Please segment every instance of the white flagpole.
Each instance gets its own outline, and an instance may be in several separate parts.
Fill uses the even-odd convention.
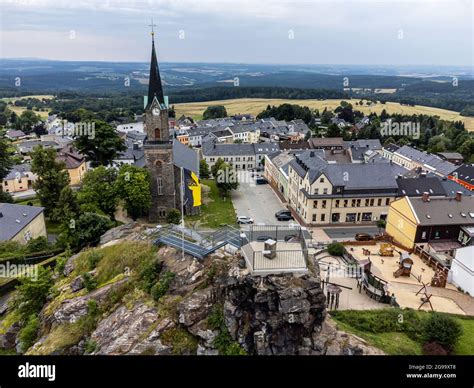
[[[182,258],[183,262],[185,260],[184,241],[184,178],[183,167],[181,167],[181,216],[182,236]]]

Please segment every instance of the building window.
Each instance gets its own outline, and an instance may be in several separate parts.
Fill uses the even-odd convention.
[[[423,231],[422,234],[421,239],[424,240],[426,239],[426,231]]]
[[[371,221],[372,219],[372,213],[362,213],[362,221]]]
[[[316,218],[317,216],[318,215],[314,214],[312,216],[312,221],[315,222],[316,222]]]
[[[368,207],[369,205],[369,199],[365,199],[365,206]]]
[[[340,201],[341,200],[336,200],[335,203],[335,207],[339,207]]]
[[[320,178],[320,183],[324,183],[324,178]]]
[[[318,201],[313,201],[313,208],[317,208],[318,204]]]
[[[323,189],[323,194],[327,194],[328,193],[328,189],[326,188]]]
[[[317,188],[314,189],[314,194],[317,195],[319,194],[319,189]]]
[[[374,198],[370,199],[370,206],[374,206],[374,199],[372,199]]]
[[[357,200],[353,199],[351,201],[351,207],[355,207],[356,205],[356,201]]]
[[[377,206],[381,206],[382,204],[382,198],[379,198],[377,202]]]
[[[348,205],[348,200],[344,200],[343,205],[343,207],[347,207]]]
[[[361,206],[361,201],[362,200],[358,199],[356,201],[356,206],[359,207]]]
[[[163,181],[161,177],[158,177],[157,180],[157,191],[158,195],[162,195],[163,193]]]
[[[347,213],[346,216],[346,222],[355,222],[356,220],[356,213]]]
[[[387,207],[390,203],[390,198],[386,198],[385,206],[386,205]]]
[[[324,222],[325,220],[325,214],[321,214],[321,221]]]
[[[322,207],[323,209],[326,208],[326,202],[328,201],[324,200],[322,202]]]

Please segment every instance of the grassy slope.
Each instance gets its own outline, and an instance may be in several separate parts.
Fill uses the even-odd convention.
[[[341,100],[337,99],[319,100],[303,100],[246,98],[248,99],[237,99],[213,101],[189,103],[175,104],[177,118],[183,114],[196,118],[201,118],[204,111],[209,105],[223,105],[226,107],[228,114],[247,113],[251,113],[255,115],[265,109],[267,105],[279,105],[286,103],[301,105],[322,111],[325,107],[333,111],[339,105]],[[474,131],[474,117],[462,117],[458,112],[442,109],[417,105],[411,106],[400,105],[399,103],[388,102],[385,104],[378,104],[371,106],[354,106],[355,109],[360,110],[366,113],[375,112],[379,114],[384,108],[389,113],[416,114],[438,115],[441,119],[450,120],[460,120],[464,122],[468,130]],[[353,104],[361,99],[353,99]]]
[[[347,332],[352,333],[364,339],[370,344],[378,348],[391,355],[422,355],[422,344],[410,338],[404,333],[397,332],[379,333],[372,333],[364,330],[360,330],[340,320],[333,317],[340,329]],[[457,315],[452,316],[463,326],[463,333],[454,351],[455,355],[474,355],[474,318]],[[369,311],[357,311],[357,314],[374,314],[377,310]],[[420,316],[427,314],[426,312],[415,312]],[[344,314],[344,311],[339,311],[338,314]]]
[[[203,198],[203,204],[201,207],[201,215],[197,216],[192,216],[186,217],[186,221],[188,222],[201,221],[201,226],[211,228],[217,228],[222,224],[234,225],[236,216],[235,210],[230,197],[229,197],[224,200],[220,197],[219,191],[214,180],[206,180],[201,180],[201,184],[209,187],[208,198]],[[205,195],[205,191],[203,189],[203,196]]]

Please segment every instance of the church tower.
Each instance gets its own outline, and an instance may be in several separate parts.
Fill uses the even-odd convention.
[[[168,116],[168,107],[164,97],[156,53],[153,28],[152,31],[152,47],[148,94],[145,107],[145,123],[147,139],[144,145],[146,164],[151,176],[151,185],[152,205],[149,212],[149,220],[152,222],[166,218],[167,212],[171,209],[176,207],[177,202],[173,155],[173,145],[170,139]]]

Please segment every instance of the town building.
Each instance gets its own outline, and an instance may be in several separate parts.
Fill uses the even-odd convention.
[[[469,190],[474,192],[474,164],[469,164],[465,163],[467,164],[463,164],[457,168],[450,174],[449,173],[448,178],[459,184]]]
[[[470,245],[472,246],[463,247],[456,250],[455,255],[451,263],[451,267],[450,272],[448,276],[448,280],[454,285],[460,288],[464,291],[468,293],[472,296],[474,296],[474,245]]]
[[[172,141],[170,134],[169,109],[168,98],[164,96],[155,48],[154,35],[152,30],[152,47],[148,93],[145,99],[145,127],[147,138],[144,144],[145,164],[150,173],[151,179],[151,187],[152,205],[149,211],[149,221],[154,222],[160,219],[166,219],[170,209],[177,209],[189,215],[200,213],[201,195],[199,179],[199,166],[197,153],[189,147],[176,140]]]
[[[399,148],[394,152],[391,160],[395,163],[404,167],[410,170],[416,168],[420,168],[424,171],[433,173],[440,176],[449,176],[458,167],[453,164],[440,158],[439,156],[433,155],[406,145]]]
[[[238,144],[240,143],[226,144],[218,143],[213,139],[206,139],[202,145],[201,151],[202,157],[211,168],[216,163],[219,158],[232,166],[237,170],[248,170],[257,168],[263,168],[263,162],[265,155],[271,154],[279,150],[278,143]]]
[[[460,239],[462,227],[474,227],[474,197],[463,197],[461,193],[454,197],[433,197],[427,192],[420,197],[411,197],[405,196],[392,202],[389,209],[386,228],[386,233],[393,237],[396,242],[410,249],[416,244],[425,245],[425,250],[429,244],[436,250],[436,244],[449,242],[452,250],[462,245]]]
[[[14,165],[2,182],[3,191],[9,193],[15,193],[25,191],[32,189],[32,184],[37,180],[37,175],[31,172],[31,165],[27,163],[23,163],[25,164]]]
[[[330,164],[324,158],[324,150],[308,150],[296,156],[289,164],[289,205],[300,221],[307,225],[317,225],[347,223],[357,224],[370,223],[386,218],[390,202],[395,199],[398,191],[398,186],[396,182],[396,171],[390,163],[370,164]]]
[[[444,160],[445,160],[456,165],[460,165],[464,162],[464,158],[460,153],[456,152],[440,152],[436,154]]]
[[[37,238],[42,236],[47,238],[47,235],[43,207],[20,205],[5,203],[0,203],[0,241],[15,241],[21,244],[26,244],[29,240]]]
[[[81,183],[83,178],[87,171],[87,167],[85,155],[80,154],[73,146],[69,145],[59,150],[57,154],[56,161],[64,163],[70,178],[70,185],[75,186]]]

